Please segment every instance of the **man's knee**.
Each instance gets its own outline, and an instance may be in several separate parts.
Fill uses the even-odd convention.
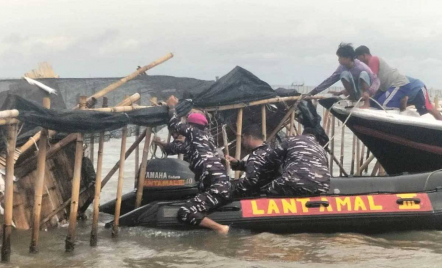
[[[179,208],[177,215],[177,219],[181,222],[186,224],[195,225],[199,225],[202,220],[205,217],[197,210],[196,205],[192,205],[189,203],[185,203],[187,204]]]

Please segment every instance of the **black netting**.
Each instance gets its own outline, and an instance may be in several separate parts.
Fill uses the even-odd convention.
[[[272,89],[270,85],[260,79],[250,72],[238,66],[220,79],[208,89],[204,91],[195,98],[194,103],[196,107],[207,107],[249,102],[254,101],[276,97],[276,92]]]
[[[73,111],[67,110],[57,110],[47,109],[38,104],[15,95],[9,95],[7,105],[4,105],[3,109],[18,109],[20,112],[18,119],[26,124],[34,126],[38,126],[52,130],[68,133],[80,132],[84,133],[105,131],[117,129],[129,124],[148,126],[155,126],[167,124],[169,118],[168,111],[168,107],[164,106],[151,107],[123,113],[118,113],[91,111],[87,110],[86,111],[78,110]]]

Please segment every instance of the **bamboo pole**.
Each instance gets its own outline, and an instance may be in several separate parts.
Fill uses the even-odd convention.
[[[98,236],[97,237],[98,230],[99,208],[100,200],[101,187],[102,167],[103,160],[104,142],[104,131],[100,133],[99,142],[97,162],[97,169],[95,183],[95,187],[93,207],[93,213],[92,226],[90,238],[90,246],[97,246]],[[108,103],[108,99],[105,97],[103,97],[103,102],[102,106],[107,108]]]
[[[290,127],[289,136],[293,136],[294,135],[295,123],[295,111],[292,111],[291,115],[290,116]]]
[[[356,174],[357,176],[361,176],[360,163],[360,149],[361,151],[360,145],[360,141],[361,140],[357,139],[356,146],[356,164],[355,162],[356,168]]]
[[[256,101],[248,103],[243,103],[228,105],[223,106],[211,107],[204,108],[204,110],[209,111],[218,111],[236,109],[247,107],[260,105],[267,104],[284,102],[303,99],[305,100],[312,99],[323,99],[326,97],[322,96],[292,96],[288,97],[279,97],[268,99]]]
[[[299,121],[297,125],[298,125],[297,131],[298,133],[298,135],[302,135],[302,125]]]
[[[4,125],[15,124],[19,123],[19,120],[14,118],[3,118],[5,119],[0,119],[0,125]]]
[[[266,140],[267,136],[266,118],[266,106],[264,103],[262,106],[261,104],[261,108],[262,124],[262,131],[263,139]]]
[[[30,250],[31,253],[38,253],[38,242],[40,229],[40,225],[41,211],[43,191],[45,179],[46,156],[47,148],[47,140],[48,130],[44,128],[41,132],[41,137],[39,141],[39,147],[37,165],[37,176],[35,184],[33,215],[31,239]],[[50,107],[50,97],[47,92],[46,95],[43,99],[43,107],[49,109]]]
[[[125,155],[126,149],[127,125],[123,129],[121,141],[121,148],[120,155],[119,172],[118,181],[117,192],[115,208],[114,218],[114,222],[112,228],[112,237],[114,238],[118,237],[119,221],[121,206],[122,197],[122,193],[124,174]]]
[[[225,151],[224,152],[226,160],[229,155],[229,147],[228,138],[225,126],[227,125],[223,125],[222,128],[222,134],[224,147]],[[228,161],[226,161],[226,164],[227,174],[230,174],[231,170],[230,162]]]
[[[90,155],[89,157],[92,163],[94,162],[94,151],[95,147],[94,149],[95,141],[95,133],[91,133],[90,136],[90,145],[89,147]]]
[[[117,161],[113,168],[111,169],[102,181],[102,189],[112,177],[119,168],[120,164],[120,161]],[[145,132],[143,132],[136,140],[126,152],[125,154],[125,158],[126,160],[129,156],[136,148],[139,144],[145,137]]]
[[[379,161],[376,161],[375,165],[372,171],[371,176],[376,176],[378,172],[380,165]]]
[[[360,157],[359,164],[362,166],[364,162],[365,150],[365,146],[361,141],[361,145],[362,145]],[[362,175],[364,169],[361,166],[360,169],[360,174]]]
[[[114,106],[116,107],[101,108],[89,109],[90,111],[109,112],[115,113],[122,112],[126,112],[141,109],[150,108],[154,106]]]
[[[144,66],[136,71],[125,77],[101,90],[88,98],[87,101],[89,103],[95,99],[102,97],[112,91],[113,91],[125,83],[135,78],[142,73],[143,73],[152,68],[168,60],[173,57],[173,53],[170,53],[165,56],[156,60],[148,65]]]
[[[342,125],[341,130],[341,151],[340,160],[340,164],[343,165],[344,161],[344,152],[345,148],[344,146],[345,142],[344,144],[345,129],[345,125]],[[340,176],[342,176],[342,172],[340,172]]]
[[[77,133],[76,149],[75,156],[75,162],[72,183],[71,199],[70,206],[70,214],[69,221],[68,234],[65,241],[65,248],[66,252],[72,252],[75,247],[75,237],[78,207],[80,186],[83,151],[83,136],[81,133]],[[86,106],[86,97],[82,96],[80,99],[80,109],[84,109]]]
[[[144,144],[142,157],[141,168],[139,169],[138,178],[138,183],[137,188],[136,199],[135,208],[137,208],[141,206],[143,196],[144,184],[147,167],[147,162],[151,139],[152,129],[151,127],[147,127],[145,131],[145,142]]]
[[[355,159],[355,152],[356,148],[355,150],[356,144],[356,137],[353,133],[352,151],[351,167],[350,174],[353,175],[354,175]]]
[[[4,211],[4,215],[3,234],[2,238],[1,261],[4,262],[10,262],[11,246],[11,237],[13,217],[13,195],[14,165],[15,161],[14,160],[16,143],[17,135],[17,124],[13,124],[8,126],[7,154],[6,159],[6,176],[5,181],[4,204],[5,206]]]
[[[16,109],[11,109],[13,110],[6,110],[0,111],[0,118],[14,118],[18,117],[19,113],[20,112]]]
[[[381,164],[379,166],[379,176],[385,176],[386,174],[385,170]]]
[[[369,165],[375,157],[374,156],[372,153],[369,158],[362,164],[360,169],[361,171],[368,168]]]
[[[331,150],[331,154],[333,158],[335,156],[334,152],[335,146],[335,141],[334,137],[335,133],[335,118],[332,114],[331,119],[331,137],[333,137],[330,143]],[[334,161],[330,161],[330,174],[333,175],[333,165]]]
[[[239,160],[240,158],[241,160],[241,144],[242,128],[243,112],[243,108],[240,108],[238,111],[237,115],[236,134],[237,139],[236,140],[236,147],[235,158]],[[239,171],[235,171],[235,179],[238,179],[240,175],[241,172]]]
[[[341,165],[336,157],[337,156],[332,155],[331,154],[330,150],[327,149],[326,152],[331,156],[332,160],[333,161],[337,164],[340,169],[340,170],[344,175],[345,176],[349,177],[347,176],[349,176],[347,172],[345,170],[343,166]]]
[[[140,100],[141,96],[139,93],[136,93],[130,96],[126,96],[124,100],[115,106],[131,106],[135,104],[136,104],[136,102]]]
[[[288,111],[282,119],[278,125],[269,136],[268,136],[266,141],[269,142],[280,130],[286,123],[287,120],[290,116],[293,111],[295,111],[295,110],[297,106],[295,103]]]
[[[138,145],[135,150],[135,172],[135,176],[134,180],[135,180],[134,186],[136,186],[136,174],[140,173],[139,172],[140,164],[140,160],[139,162],[140,155],[139,148],[140,146]],[[140,127],[138,124],[136,127],[135,134],[137,138],[140,134]],[[141,100],[138,100],[138,106],[141,102]]]

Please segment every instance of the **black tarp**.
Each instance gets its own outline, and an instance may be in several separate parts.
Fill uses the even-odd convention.
[[[209,88],[197,95],[194,101],[195,107],[202,107],[200,108],[233,104],[242,103],[246,103],[254,101],[276,97],[276,92],[272,89],[270,85],[260,79],[250,72],[237,65],[232,71],[222,77]]]
[[[68,133],[76,133],[74,132],[88,133],[106,131],[117,129],[129,124],[148,126],[155,126],[167,124],[169,117],[168,107],[164,106],[160,106],[134,110],[129,112],[114,113],[108,112],[102,112],[87,110],[57,110],[47,109],[36,103],[14,95],[10,95],[4,105],[3,109],[16,109],[20,112],[18,119],[26,124],[34,126],[38,126],[52,130]],[[183,102],[177,108],[178,113],[184,115],[190,110],[191,106],[189,103]]]

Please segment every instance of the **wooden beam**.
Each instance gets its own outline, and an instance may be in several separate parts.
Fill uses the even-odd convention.
[[[117,192],[115,208],[114,217],[114,222],[112,226],[112,237],[114,238],[118,237],[119,225],[119,220],[121,207],[122,197],[123,184],[124,174],[124,170],[126,146],[127,130],[127,126],[125,126],[122,131],[121,146],[120,155],[119,168],[119,172],[117,188]]]
[[[291,97],[279,97],[263,100],[247,103],[241,103],[237,104],[229,105],[214,107],[210,107],[204,108],[204,110],[209,111],[218,111],[236,109],[253,106],[267,104],[283,102],[291,101],[296,100],[300,100],[301,96],[289,96]],[[302,98],[306,100],[311,99],[323,99],[326,97],[322,96],[302,96]]]

